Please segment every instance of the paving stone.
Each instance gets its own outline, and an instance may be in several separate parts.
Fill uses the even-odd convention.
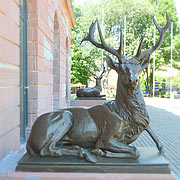
[[[148,112],[151,120],[150,125],[152,129],[153,129],[157,136],[164,146],[164,156],[169,163],[170,168],[174,173],[179,180],[180,178],[180,124],[180,99],[171,100],[165,99],[156,98],[154,99],[145,99],[147,107]],[[146,132],[143,132],[139,138],[133,143],[131,143],[135,146],[144,146],[149,147],[155,146],[155,144],[150,137]]]

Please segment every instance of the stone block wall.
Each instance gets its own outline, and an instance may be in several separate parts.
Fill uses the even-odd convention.
[[[74,17],[72,13],[71,5],[69,0],[43,0],[43,4],[41,0],[27,0],[28,14],[28,64],[29,74],[28,72],[29,80],[29,127],[31,127],[35,119],[40,115],[47,112],[60,109],[65,107],[69,105],[70,93],[70,53],[71,35],[70,31],[75,22]]]
[[[28,64],[28,126],[29,130],[37,117],[42,114],[51,111],[63,108],[69,105],[70,89],[70,53],[71,35],[70,30],[75,25],[75,21],[70,0],[26,0],[27,4],[28,18],[27,36]],[[23,118],[21,117],[20,106],[22,106],[20,92],[21,83],[20,79],[21,69],[20,70],[21,65],[20,48],[21,50],[20,36],[21,32],[20,27],[20,0],[2,0],[0,3],[0,160],[12,150],[16,148],[20,143],[20,129]],[[58,43],[57,42],[57,37],[59,38]],[[55,25],[57,22],[58,26]]]
[[[20,71],[20,60],[19,62],[20,55],[19,51],[20,51],[19,47],[20,43],[19,38],[19,29],[20,31],[19,22],[19,0],[7,0],[0,2],[0,158],[1,160],[4,156],[18,145],[20,140],[20,127],[19,129],[20,121],[20,87],[19,89],[20,81],[19,75]]]

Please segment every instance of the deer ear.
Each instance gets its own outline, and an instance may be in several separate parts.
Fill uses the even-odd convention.
[[[113,60],[107,55],[106,54],[106,59],[108,66],[112,69],[116,70],[117,71],[119,67],[119,63]]]
[[[141,66],[143,70],[145,68],[149,65],[150,59],[150,55],[148,55],[148,56],[144,58],[145,59],[141,62]]]

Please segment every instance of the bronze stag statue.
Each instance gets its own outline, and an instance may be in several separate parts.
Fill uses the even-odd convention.
[[[103,72],[99,75],[101,76],[98,76],[92,72],[91,73],[90,67],[88,70],[94,77],[96,81],[96,86],[95,86],[91,88],[86,88],[78,89],[77,93],[77,97],[103,97],[106,95],[100,95],[100,94],[102,90],[101,83],[102,77],[103,79],[103,75],[105,72],[105,67],[103,67]]]
[[[88,108],[82,107],[72,107],[57,111],[44,114],[37,118],[34,124],[29,138],[27,144],[27,150],[30,155],[37,154],[41,156],[52,156],[75,155],[85,159],[90,162],[96,162],[96,156],[108,157],[137,158],[139,157],[139,153],[136,147],[130,146],[129,144],[136,140],[145,129],[148,132],[156,144],[161,153],[162,146],[152,131],[149,126],[149,118],[142,94],[138,77],[144,68],[148,66],[149,62],[149,58],[152,53],[162,45],[166,30],[167,30],[171,23],[168,14],[166,14],[167,20],[166,25],[161,28],[156,22],[155,18],[153,18],[154,23],[160,34],[159,40],[152,48],[142,51],[141,50],[144,38],[143,36],[138,49],[137,54],[130,59],[126,59],[122,54],[122,46],[123,42],[122,37],[122,28],[120,34],[120,46],[118,50],[116,50],[106,44],[103,38],[98,20],[91,24],[88,35],[84,39],[84,41],[89,41],[95,46],[103,49],[117,57],[118,62],[114,61],[107,54],[107,62],[110,68],[114,69],[118,74],[117,88],[115,100],[110,101],[103,104]],[[95,41],[94,34],[96,23],[97,23],[101,43]]]

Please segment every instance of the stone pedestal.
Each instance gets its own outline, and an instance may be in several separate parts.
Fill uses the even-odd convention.
[[[106,100],[106,98],[102,97],[78,97],[74,100]]]
[[[93,97],[95,98],[78,98],[75,100],[71,100],[70,105],[73,106],[83,106],[90,107],[98,105],[103,103],[107,101],[105,98],[97,98]]]
[[[37,155],[35,156],[30,156],[27,154],[24,155],[22,159],[18,162],[18,166],[16,167],[16,171],[35,172],[56,172],[91,173],[125,173],[156,174],[170,174],[170,169],[168,168],[168,164],[157,150],[156,148],[138,148],[140,152],[140,156],[137,160],[131,159],[109,158],[107,158],[97,157],[97,163],[94,163],[96,164],[86,162],[84,159],[79,159],[75,156],[65,156],[57,158],[53,157],[41,157]]]

